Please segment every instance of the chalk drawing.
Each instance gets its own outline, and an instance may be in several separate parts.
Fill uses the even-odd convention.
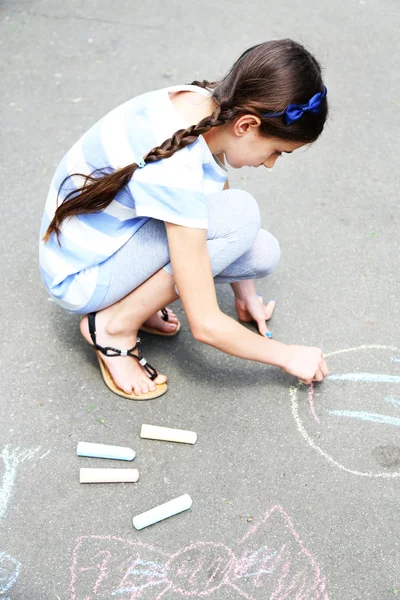
[[[21,568],[21,564],[15,559],[4,552],[0,552],[0,595],[3,599],[3,594],[9,591],[15,584],[18,578]],[[5,597],[4,600],[8,600]]]
[[[44,458],[49,454],[50,454],[51,450],[49,450],[42,455],[43,456],[38,457],[39,459],[40,460]]]
[[[73,551],[69,600],[106,600],[124,598],[131,600],[169,600],[192,597],[209,597],[213,600],[231,598],[249,600],[329,600],[325,579],[317,563],[302,541],[291,519],[281,506],[275,506],[268,510],[258,524],[251,525],[245,535],[231,548],[222,543],[198,541],[169,554],[157,547],[135,540],[109,536],[82,536],[76,540],[77,544]]]
[[[344,374],[335,374],[327,376],[327,380],[338,380],[358,382],[379,382],[383,383],[385,382],[400,383],[400,376],[396,376],[384,374],[364,373],[348,373]]]
[[[359,412],[355,411],[339,410],[329,410],[328,413],[334,415],[352,418],[384,424],[393,425],[399,427],[400,425],[400,418],[390,417],[386,415],[372,413],[363,411]]]
[[[13,492],[18,466],[27,460],[35,458],[40,450],[41,447],[27,450],[21,450],[18,448],[11,449],[10,445],[6,445],[3,449],[0,455],[4,463],[4,471],[0,489],[0,523],[5,514]]]
[[[400,399],[397,399],[393,397],[385,397],[384,400],[396,406],[399,406],[400,408]]]
[[[314,386],[313,382],[311,382],[310,386],[309,384],[308,399],[311,413],[313,417],[317,423],[321,423],[320,422],[318,415],[316,414],[313,396]]]
[[[11,498],[13,493],[18,467],[27,460],[38,458],[44,458],[50,451],[39,457],[37,455],[41,449],[40,447],[26,450],[21,450],[17,447],[12,449],[10,445],[4,446],[0,455],[4,464],[3,474],[0,486],[0,524],[5,515]],[[18,578],[21,568],[21,564],[15,559],[5,552],[0,552],[0,595],[3,600],[11,600],[2,596],[14,586]]]
[[[292,386],[289,391],[293,416],[300,434],[310,446],[333,465],[344,471],[357,475],[376,478],[400,478],[400,470],[396,464],[384,471],[376,460],[373,445],[380,448],[389,448],[400,447],[397,429],[400,425],[400,402],[396,397],[388,394],[400,385],[400,377],[393,374],[394,362],[389,353],[400,352],[396,347],[381,345],[364,345],[359,347],[341,350],[325,355],[329,359],[329,366],[334,372],[321,384],[309,386],[307,393],[307,402],[300,400],[304,385]],[[366,362],[370,366],[373,362],[376,367],[376,373],[361,369]],[[382,408],[394,414],[382,414]],[[384,402],[392,405],[391,410]]]

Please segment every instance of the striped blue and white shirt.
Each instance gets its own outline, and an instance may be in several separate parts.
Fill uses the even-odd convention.
[[[90,174],[97,169],[107,168],[115,170],[138,161],[154,147],[161,144],[178,130],[187,128],[188,124],[172,104],[168,94],[184,90],[197,92],[207,96],[211,92],[195,86],[175,86],[141,95],[116,108],[88,130],[63,158],[56,171],[51,184],[42,221],[40,239],[40,269],[45,286],[50,295],[62,306],[74,312],[89,312],[97,307],[106,295],[111,277],[112,257],[150,217],[192,228],[207,229],[207,196],[222,190],[227,177],[227,170],[211,153],[202,135],[191,145],[177,152],[170,158],[161,160],[136,170],[128,185],[120,191],[104,211],[76,216],[66,219],[61,226],[60,245],[54,233],[46,244],[42,240],[58,205],[69,192],[82,184],[82,178],[70,178],[58,195],[60,185],[67,176],[74,173]]]

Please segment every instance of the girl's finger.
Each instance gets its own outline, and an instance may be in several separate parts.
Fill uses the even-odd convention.
[[[314,381],[320,382],[321,381],[324,379],[324,375],[321,369],[319,368],[315,374],[313,380]]]
[[[265,319],[267,320],[271,319],[273,313],[276,305],[276,301],[274,300],[270,300],[264,307]]]
[[[259,319],[257,322],[257,326],[260,334],[265,337],[267,333],[271,333],[269,332],[264,319]],[[271,336],[266,336],[269,337]]]
[[[325,359],[323,357],[319,366],[319,367],[322,372],[325,378],[329,373],[329,369]]]

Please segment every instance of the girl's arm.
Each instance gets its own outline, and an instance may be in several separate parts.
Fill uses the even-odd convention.
[[[219,310],[206,241],[206,231],[183,227],[175,224],[165,223],[168,237],[170,257],[176,284],[193,336],[198,340],[234,356],[280,367],[285,371],[298,377],[305,383],[309,383],[313,380],[321,381],[328,372],[328,370],[320,349],[300,346],[290,346],[268,339],[250,331]]]

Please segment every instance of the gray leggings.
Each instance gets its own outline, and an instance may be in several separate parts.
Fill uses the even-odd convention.
[[[267,231],[260,229],[260,216],[258,206],[254,198],[246,191],[231,189],[209,196],[208,206],[209,226],[207,232],[207,244],[215,283],[227,283],[264,277],[272,272],[279,262],[280,250],[278,241]],[[168,241],[164,222],[150,218],[113,257],[113,270],[109,290],[97,310],[108,307],[127,295],[162,268],[173,274],[169,259]]]

